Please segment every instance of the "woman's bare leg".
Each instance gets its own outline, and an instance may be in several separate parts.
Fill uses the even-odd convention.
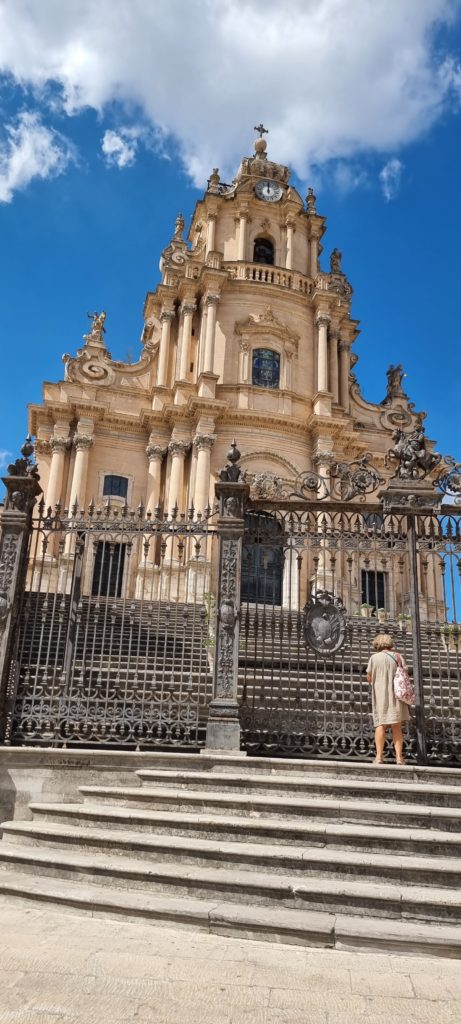
[[[392,734],[393,740],[396,756],[397,763],[404,763],[403,750],[403,744],[404,740],[401,723],[397,723],[392,725]]]
[[[375,728],[376,762],[380,762],[383,760],[385,739],[386,733],[386,727],[381,725],[380,725]]]

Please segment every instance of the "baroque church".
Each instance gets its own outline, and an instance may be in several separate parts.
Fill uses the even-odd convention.
[[[412,430],[422,423],[403,390],[401,366],[389,368],[387,392],[379,405],[364,399],[354,372],[357,359],[353,351],[359,323],[351,317],[352,288],[341,266],[341,253],[333,247],[327,272],[319,265],[326,220],[317,210],[312,188],[304,200],[290,183],[290,169],[269,159],[263,126],[259,125],[253,156],[243,158],[232,184],[224,184],[214,168],[203,196],[196,204],[187,238],[182,215],[177,217],[173,236],[160,257],[161,282],[145,299],[141,357],[134,364],[113,360],[109,351],[110,329],[105,312],[91,314],[91,327],[76,355],[64,355],[64,380],[44,385],[43,404],[30,406],[29,432],[36,436],[36,454],[46,507],[83,508],[90,502],[170,513],[176,508],[202,514],[214,501],[214,486],[233,435],[242,453],[241,464],[254,497],[271,500],[290,493],[299,477],[312,471],[327,480],[332,462],[368,459],[382,472],[393,430]],[[386,602],[374,592],[373,604]],[[133,592],[140,597],[139,585],[133,580]]]

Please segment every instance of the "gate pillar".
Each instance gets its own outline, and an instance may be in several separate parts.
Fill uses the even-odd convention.
[[[235,752],[240,750],[240,728],[237,696],[240,618],[241,574],[245,508],[250,488],[244,481],[244,474],[238,465],[240,454],[234,441],[228,454],[228,463],[220,474],[220,482],[216,484],[215,491],[219,504],[218,534],[219,540],[219,569],[217,603],[216,647],[214,664],[213,695],[209,708],[205,751],[222,750]]]
[[[27,569],[27,552],[32,520],[32,512],[37,496],[41,491],[37,468],[31,461],[33,446],[28,436],[21,449],[22,457],[8,467],[8,476],[3,478],[7,493],[0,519],[0,741],[8,742],[17,683],[16,663],[14,653],[15,627],[21,595],[24,588]]]

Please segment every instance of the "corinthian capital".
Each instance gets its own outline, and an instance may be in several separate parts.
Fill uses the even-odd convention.
[[[73,443],[77,451],[88,450],[92,446],[94,442],[93,438],[87,435],[81,434],[75,434],[73,439]]]
[[[197,308],[195,300],[188,300],[183,302],[181,308],[183,315],[193,315]]]
[[[330,323],[330,317],[327,313],[323,312],[319,312],[316,318],[316,322],[317,326],[328,326]]]
[[[168,322],[174,320],[175,316],[175,311],[170,309],[163,309],[160,314],[160,318],[159,318],[161,322]]]
[[[211,305],[217,306],[220,297],[218,294],[208,293],[205,297],[205,301],[207,306],[213,306]]]
[[[211,450],[215,441],[215,435],[196,435],[193,441],[193,444],[197,451],[206,450]]]
[[[179,440],[171,440],[168,445],[168,450],[173,457],[180,457],[184,458],[190,448],[190,442]]]
[[[166,453],[167,449],[160,445],[148,444],[146,448],[146,453],[148,457],[149,462],[156,461],[161,461]]]
[[[65,453],[68,447],[68,438],[60,436],[55,436],[51,438],[49,443],[52,451],[53,452]]]
[[[52,449],[50,440],[40,439],[35,440],[34,448],[36,457],[45,456],[49,455]]]

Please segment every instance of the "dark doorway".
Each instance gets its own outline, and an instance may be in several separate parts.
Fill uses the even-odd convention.
[[[92,591],[92,596],[120,597],[122,592],[123,577],[126,545],[100,541],[97,545],[93,572]]]
[[[266,513],[248,513],[245,517],[246,535],[243,549],[241,601],[269,605],[281,605],[282,601],[283,566],[283,529],[274,517]]]
[[[371,570],[366,570],[362,569],[361,576],[362,603],[370,605],[376,608],[386,608],[386,598],[385,575],[383,572],[375,572]]]

